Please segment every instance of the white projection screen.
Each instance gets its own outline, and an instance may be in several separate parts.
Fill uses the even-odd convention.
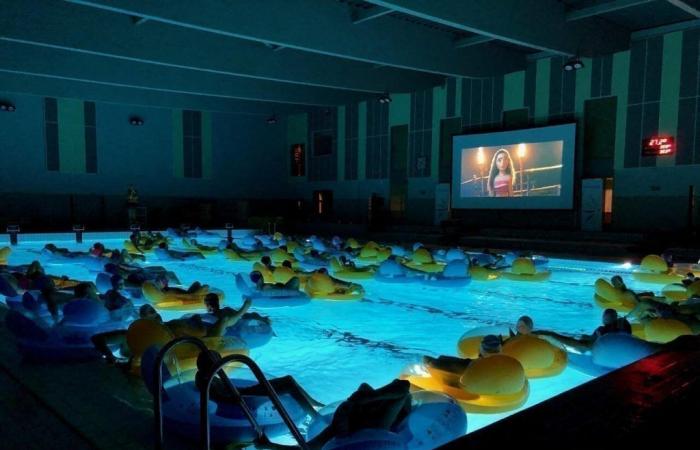
[[[573,201],[573,176],[576,130],[576,124],[565,124],[545,127],[453,136],[453,147],[452,208],[495,209],[571,209]]]

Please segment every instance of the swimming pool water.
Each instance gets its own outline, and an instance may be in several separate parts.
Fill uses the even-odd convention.
[[[537,283],[501,280],[490,282],[473,281],[468,287],[456,289],[432,288],[416,284],[385,284],[375,281],[362,282],[367,292],[363,301],[336,302],[316,300],[302,307],[258,310],[261,314],[270,316],[276,336],[265,346],[251,350],[251,357],[271,376],[292,375],[314,397],[325,404],[346,398],[364,381],[377,388],[399,376],[406,367],[420,362],[422,355],[456,355],[457,340],[465,332],[476,327],[495,325],[512,326],[520,315],[530,315],[534,320],[536,329],[548,329],[571,335],[590,333],[600,324],[602,310],[593,304],[593,284],[597,278],[621,274],[631,289],[658,290],[658,286],[636,282],[628,275],[634,268],[628,265],[576,260],[550,259],[551,280]],[[236,307],[241,304],[241,296],[234,283],[235,273],[250,271],[252,263],[231,262],[218,255],[194,262],[175,263],[152,260],[147,264],[162,265],[175,272],[184,284],[198,281],[225,291],[225,305]],[[530,380],[531,393],[521,410],[593,379],[568,367],[558,377]],[[46,241],[39,239],[35,241],[22,240],[13,250],[9,263],[21,264],[33,261]],[[79,266],[48,265],[47,273],[94,281],[94,274]],[[468,432],[474,431],[520,410],[497,414],[468,414]],[[69,241],[52,241],[74,250],[87,250],[96,240],[87,239],[81,244]],[[99,239],[108,248],[122,248],[123,238]],[[183,313],[168,311],[161,314],[166,321]]]

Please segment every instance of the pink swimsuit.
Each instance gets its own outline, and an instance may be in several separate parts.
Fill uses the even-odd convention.
[[[511,183],[511,176],[509,175],[503,176],[499,175],[495,177],[493,186],[495,193],[495,197],[504,197],[511,196],[509,192]]]

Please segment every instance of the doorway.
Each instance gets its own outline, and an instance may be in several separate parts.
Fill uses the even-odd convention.
[[[325,217],[331,215],[333,210],[333,190],[320,190],[318,191],[314,191],[313,195],[314,213],[316,215]]]

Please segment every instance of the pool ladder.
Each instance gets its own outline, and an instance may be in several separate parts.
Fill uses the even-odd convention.
[[[206,388],[201,391],[200,404],[200,444],[202,450],[210,450],[211,441],[208,405],[210,387],[214,376],[219,376],[235,398],[256,433],[258,438],[267,441],[264,431],[257,422],[253,413],[243,399],[238,390],[223,370],[224,366],[232,361],[244,364],[250,369],[261,386],[266,390],[268,398],[270,399],[293,436],[302,450],[309,450],[306,442],[281,402],[280,398],[259,367],[252,359],[244,355],[233,354],[225,357],[215,364],[211,373],[205,380]],[[156,388],[154,394],[154,409],[156,440],[154,447],[158,450],[164,449],[164,432],[162,407],[163,389],[163,381],[162,366],[165,357],[171,349],[180,344],[185,343],[197,346],[202,352],[209,351],[204,342],[197,338],[187,336],[172,340],[161,349],[156,357],[154,369],[154,379]]]

